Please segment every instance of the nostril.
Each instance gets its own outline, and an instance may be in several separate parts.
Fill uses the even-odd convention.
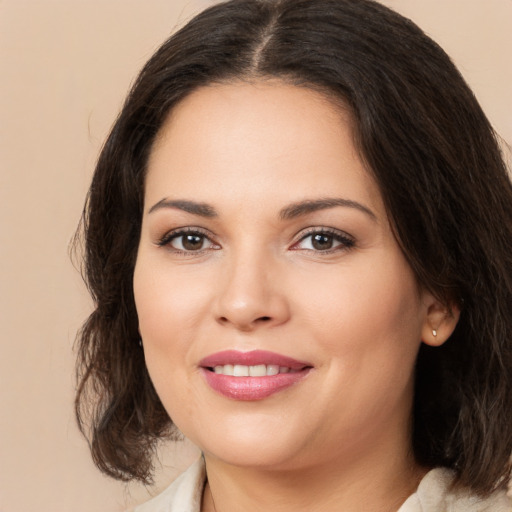
[[[217,317],[217,322],[221,325],[227,326],[232,325],[239,329],[243,331],[251,331],[259,326],[267,325],[271,326],[275,316],[266,315],[262,316],[245,317],[242,315],[235,315],[231,316],[227,316],[221,316]]]

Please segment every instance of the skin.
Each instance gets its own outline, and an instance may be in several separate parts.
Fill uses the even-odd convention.
[[[204,452],[208,478],[201,510],[223,512],[239,510],[396,511],[426,472],[415,463],[410,452],[410,421],[413,391],[413,368],[421,341],[438,346],[450,335],[457,321],[431,294],[420,288],[392,233],[380,193],[354,147],[349,113],[318,92],[275,81],[213,85],[193,92],[174,109],[161,131],[149,159],[141,237],[134,277],[134,291],[148,370],[163,404],[175,423]],[[257,349],[273,351],[309,363],[314,367],[302,381],[265,399],[243,402],[224,397],[208,387],[197,363],[207,355],[230,349],[245,351]],[[322,208],[286,219],[281,212],[298,201],[341,198],[353,203]],[[182,200],[206,203],[217,212],[215,216],[202,215],[160,202]],[[171,237],[184,226],[198,233],[193,250],[184,250],[182,236]],[[310,227],[324,234],[329,250],[320,250],[312,242]]]

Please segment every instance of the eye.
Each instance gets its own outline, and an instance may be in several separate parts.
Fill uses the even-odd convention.
[[[206,234],[198,230],[186,229],[167,233],[158,243],[159,246],[165,246],[178,253],[188,253],[201,252],[206,250],[220,248]]]
[[[179,250],[190,251],[197,251],[203,249],[206,241],[206,237],[200,234],[188,234],[176,236],[171,240],[169,244],[174,248]]]
[[[336,230],[320,229],[315,229],[302,236],[300,240],[292,246],[292,250],[306,250],[318,252],[332,252],[352,248],[355,244],[354,240],[350,237],[342,232]]]

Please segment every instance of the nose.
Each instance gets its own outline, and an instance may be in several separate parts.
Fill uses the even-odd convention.
[[[221,281],[215,303],[214,312],[217,322],[223,325],[232,327],[240,331],[250,332],[260,328],[281,325],[290,319],[290,305],[286,293],[286,288],[283,277],[279,272],[271,258],[241,255],[234,261],[226,262],[221,277]]]

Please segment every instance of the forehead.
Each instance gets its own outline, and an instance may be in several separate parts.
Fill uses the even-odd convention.
[[[380,194],[374,181],[364,167],[353,141],[352,122],[348,109],[328,96],[317,91],[276,81],[220,84],[199,88],[184,99],[173,109],[158,135],[150,155],[146,187],[146,198],[157,201],[163,195],[176,194],[192,197],[202,194],[228,198],[230,190],[234,190],[263,195],[286,195],[295,198],[327,195],[336,183],[340,193],[345,191],[371,203],[380,202]],[[216,189],[207,189],[214,184]]]
[[[296,135],[307,125],[310,136],[325,124],[346,124],[348,129],[352,121],[351,114],[348,107],[341,101],[328,94],[303,86],[297,86],[275,79],[255,81],[239,81],[224,83],[216,83],[200,87],[188,95],[173,107],[155,139],[154,149],[156,149],[171,135],[175,136],[177,130],[186,137],[188,129],[193,129],[194,138],[201,133],[207,133],[210,122],[225,128],[231,127],[234,131],[231,135],[239,134],[253,138],[261,127],[261,123],[265,123],[265,131],[274,137]],[[287,134],[279,133],[280,122],[288,125]],[[210,131],[208,135],[212,144],[219,144]],[[290,134],[290,124],[294,124],[297,128]],[[240,132],[245,127],[250,128],[249,134]]]

